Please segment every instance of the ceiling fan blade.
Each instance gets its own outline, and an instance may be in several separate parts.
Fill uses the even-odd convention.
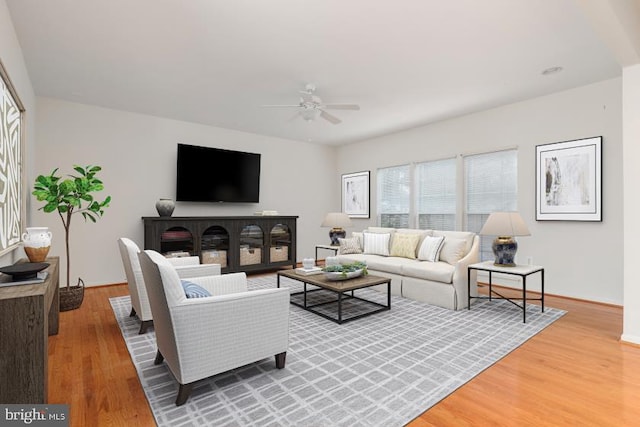
[[[263,105],[260,107],[268,107],[266,108],[275,107],[284,107],[289,108],[294,107],[296,108],[301,106],[298,104],[292,104],[290,105]]]
[[[360,110],[360,106],[355,104],[326,104],[322,107],[329,109],[350,110]]]
[[[322,117],[333,124],[337,124],[341,123],[341,120],[334,116],[330,114],[323,110],[320,110],[320,116]]]

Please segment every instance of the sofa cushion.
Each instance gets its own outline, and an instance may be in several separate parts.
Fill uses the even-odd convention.
[[[397,233],[394,236],[393,242],[391,245],[390,256],[394,256],[412,259],[416,259],[416,248],[421,235],[413,233],[409,234]]]
[[[402,265],[402,274],[405,276],[434,281],[446,283],[452,283],[455,267],[445,262],[415,261],[411,263],[406,263]]]
[[[374,233],[364,232],[364,253],[369,254],[380,255],[385,256],[389,256],[389,251],[390,233]]]
[[[337,255],[338,260],[340,264],[348,264],[356,262],[362,262],[367,263],[367,258],[372,257],[379,257],[375,255],[368,255],[360,253],[361,254],[341,254]]]
[[[404,267],[409,264],[415,263],[418,261],[406,258],[396,257],[386,257],[374,255],[368,255],[365,260],[368,269],[373,270],[382,271],[395,274],[402,275]]]
[[[344,264],[356,262],[362,262],[366,264],[369,271],[373,270],[400,275],[402,274],[402,270],[404,265],[417,262],[416,261],[398,257],[387,257],[378,255],[366,254],[348,254],[344,255],[338,255],[339,263]]]
[[[427,261],[434,262],[438,261],[440,252],[442,248],[444,240],[443,236],[436,237],[432,236],[426,236],[423,241],[418,253],[418,259],[422,261]]]
[[[467,241],[463,239],[452,238],[448,237],[444,241],[443,246],[440,253],[439,259],[453,265],[463,258],[467,254],[466,247]]]
[[[339,238],[339,254],[357,254],[362,253],[362,249],[361,249],[359,240],[355,237],[350,238]]]

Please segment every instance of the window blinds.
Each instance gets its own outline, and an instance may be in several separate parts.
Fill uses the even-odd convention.
[[[378,224],[384,227],[409,228],[410,199],[410,190],[411,184],[410,169],[410,165],[402,165],[393,167],[378,169],[377,174],[377,200]]]
[[[457,203],[456,186],[456,158],[425,162],[417,164],[415,169],[416,183],[416,206],[418,217],[418,228],[425,229],[448,230],[456,230],[456,207]]]

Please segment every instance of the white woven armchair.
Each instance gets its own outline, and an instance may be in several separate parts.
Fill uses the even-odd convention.
[[[161,255],[155,251],[147,250],[139,254],[140,261],[154,318],[154,325],[158,350],[154,364],[159,364],[166,360],[167,365],[180,385],[175,404],[179,406],[186,402],[196,381],[275,355],[275,364],[278,369],[284,368],[288,346],[289,322],[289,290],[277,288],[262,290],[248,291],[245,272],[188,279],[209,292],[211,296],[196,298],[186,298],[184,289],[174,267]]]
[[[132,308],[130,316],[132,317],[137,315],[141,322],[139,334],[145,333],[148,327],[153,324],[152,312],[151,311],[140,265],[138,255],[140,251],[136,243],[127,238],[119,238],[118,243],[131,298]],[[204,276],[219,275],[221,270],[219,264],[199,264],[199,259],[196,255],[191,257],[171,258],[168,259],[170,263],[176,266],[181,278],[186,278],[200,276]]]

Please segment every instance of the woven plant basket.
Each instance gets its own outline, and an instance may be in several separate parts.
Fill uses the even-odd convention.
[[[59,299],[60,311],[67,311],[76,309],[80,307],[83,301],[84,295],[84,283],[80,277],[78,280],[78,285],[74,286],[59,288]]]

